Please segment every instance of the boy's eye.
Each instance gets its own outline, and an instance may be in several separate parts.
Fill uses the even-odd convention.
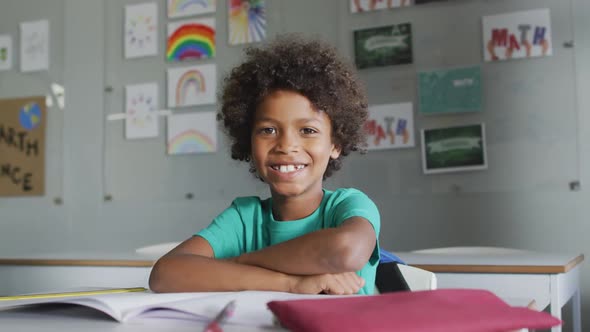
[[[309,135],[310,134],[314,134],[318,132],[315,129],[311,128],[304,128],[301,130],[303,134]]]
[[[266,128],[261,128],[259,131],[260,133],[270,135],[275,133],[276,131],[276,129],[271,127],[264,127]]]

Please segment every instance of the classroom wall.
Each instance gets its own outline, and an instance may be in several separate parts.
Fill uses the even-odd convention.
[[[589,230],[587,218],[590,213],[589,176],[590,100],[584,93],[590,89],[590,22],[590,3],[585,0],[455,0],[400,9],[351,15],[344,0],[324,0],[322,8],[314,8],[315,1],[268,0],[268,35],[294,31],[320,36],[337,46],[343,54],[352,57],[352,30],[403,22],[412,22],[414,49],[414,64],[363,70],[359,74],[366,86],[370,104],[417,101],[416,75],[417,71],[471,65],[482,65],[484,111],[479,114],[427,117],[415,113],[416,129],[479,122],[486,122],[489,168],[485,171],[423,176],[418,148],[382,151],[348,157],[342,170],[326,183],[327,187],[352,186],[364,190],[378,203],[383,219],[381,246],[396,251],[445,246],[503,246],[543,251],[590,253],[590,245],[583,239]],[[132,60],[123,59],[122,25],[124,5],[143,1],[87,0],[0,0],[0,34],[11,33],[18,48],[18,22],[47,18],[51,27],[51,70],[39,73],[0,72],[0,98],[46,94],[52,81],[66,87],[66,108],[49,108],[46,172],[46,196],[33,198],[0,198],[0,254],[73,250],[125,250],[159,242],[180,241],[204,226],[237,195],[267,195],[264,185],[250,176],[246,165],[230,160],[223,135],[219,133],[220,149],[216,154],[181,156],[165,155],[165,121],[161,121],[159,138],[134,141],[124,140],[124,124],[120,121],[105,121],[106,115],[123,112],[124,85],[157,80],[160,85],[160,107],[165,108],[165,70],[175,66],[165,62],[161,46],[159,56]],[[552,57],[484,64],[481,47],[481,16],[535,8],[550,8],[554,46]],[[197,63],[217,63],[218,79],[240,60],[242,47],[227,45],[226,2],[219,1],[217,14],[217,57]],[[583,312],[590,312],[590,297],[589,264],[583,265]],[[163,42],[166,22],[164,0],[158,0],[160,15],[160,37]],[[185,112],[216,110],[214,105],[179,110]],[[571,192],[568,182],[581,180],[581,190]],[[563,48],[562,43],[575,39],[575,48]]]

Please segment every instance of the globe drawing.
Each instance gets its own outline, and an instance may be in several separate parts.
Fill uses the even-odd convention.
[[[27,130],[32,130],[41,124],[42,119],[42,115],[40,106],[36,103],[28,103],[21,108],[19,112],[19,119],[21,126]]]

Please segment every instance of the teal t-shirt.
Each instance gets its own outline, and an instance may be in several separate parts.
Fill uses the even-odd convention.
[[[319,207],[310,215],[302,219],[289,221],[275,221],[272,214],[272,198],[262,200],[258,197],[244,197],[236,198],[229,207],[214,219],[210,225],[196,234],[207,240],[212,247],[215,257],[220,259],[239,256],[240,254],[259,250],[272,245],[298,237],[317,230],[339,226],[346,220],[352,217],[362,217],[368,220],[372,225],[378,238],[380,230],[380,217],[377,207],[369,197],[360,191],[352,188],[344,188],[333,191],[324,190],[324,195]],[[376,270],[379,260],[379,247],[378,241],[368,262],[357,274],[366,280],[365,286],[360,290],[358,294],[373,294],[375,281]]]

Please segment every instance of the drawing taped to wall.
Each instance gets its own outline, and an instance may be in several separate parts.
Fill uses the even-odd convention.
[[[357,68],[361,69],[379,66],[385,66],[412,63],[413,54],[412,53],[412,35],[410,22],[394,25],[358,30],[354,32],[355,61]]]
[[[13,54],[12,41],[12,37],[9,35],[0,35],[0,71],[8,70],[12,69],[12,58]]]
[[[491,61],[524,58],[548,56],[552,55],[552,48],[550,14],[549,9],[536,9],[534,10],[524,11],[498,15],[486,16],[482,18],[483,32],[483,51],[485,61]]]
[[[49,69],[49,49],[50,45],[49,34],[49,20],[41,20],[39,21],[24,22],[20,23],[20,68],[22,72],[40,71]]]
[[[216,0],[167,0],[167,14],[169,18],[175,18],[182,17],[191,16],[209,13],[212,13],[216,11]]]
[[[484,124],[475,124],[473,125],[455,126],[451,127],[430,129],[425,129],[421,130],[422,151],[422,163],[424,174],[475,170],[482,170],[487,168],[487,161],[485,137],[485,128]]]
[[[357,13],[378,10],[388,9],[407,6],[411,6],[415,0],[350,0],[350,13]]]
[[[168,107],[179,107],[208,104],[214,104],[216,93],[216,66],[212,64],[203,65],[168,69],[167,77],[167,83]]]
[[[168,23],[168,33],[166,53],[167,60],[172,61],[180,61],[194,59],[206,59],[214,57],[216,51],[215,36],[216,32],[215,27],[215,18],[203,18],[197,19]]]
[[[367,134],[367,150],[373,150],[415,147],[415,139],[413,113],[413,107],[412,103],[400,103],[396,104],[374,105],[369,107],[369,117],[365,123],[364,127]]]
[[[229,0],[229,44],[232,45],[256,42],[262,41],[266,36],[266,6],[264,0]]]
[[[158,136],[158,87],[157,83],[147,83],[143,84],[129,85],[125,88],[126,95],[126,121],[125,131],[127,139],[132,139],[154,137]]]
[[[125,58],[133,58],[145,56],[157,55],[158,43],[157,39],[158,37],[157,7],[156,3],[143,3],[145,4],[129,5],[125,6],[125,37],[124,35],[125,45],[124,50]]]
[[[467,67],[420,72],[419,75],[419,109],[422,114],[437,114],[456,113],[477,112],[481,110],[481,96],[482,92],[481,81],[481,70],[479,66]]]
[[[173,115],[168,117],[167,148],[167,153],[171,155],[215,152],[217,149],[217,137],[216,114],[213,110],[213,112],[203,112]]]

